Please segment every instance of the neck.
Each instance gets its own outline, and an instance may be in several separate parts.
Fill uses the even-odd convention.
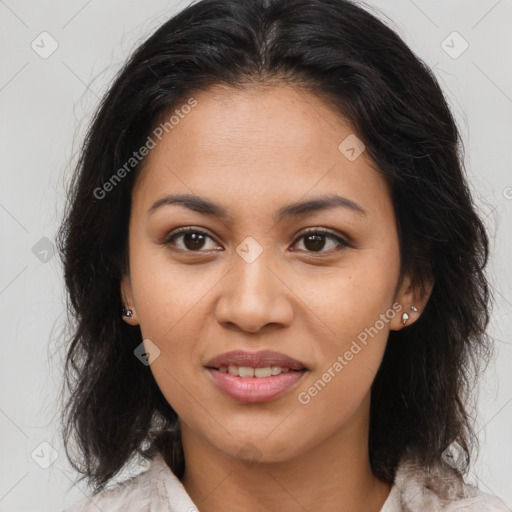
[[[371,470],[368,452],[368,415],[364,414],[360,417],[353,417],[349,425],[345,425],[322,442],[285,461],[275,462],[256,461],[252,463],[244,462],[221,451],[204,438],[196,435],[182,423],[182,439],[186,463],[182,482],[186,490],[201,512],[225,511],[232,512],[243,510],[247,512],[294,512],[298,510],[314,510],[320,512],[347,512],[352,511],[379,512],[388,496],[391,486],[375,477]]]

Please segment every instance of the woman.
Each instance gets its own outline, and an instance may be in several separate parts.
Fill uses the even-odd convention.
[[[468,409],[469,389],[492,349],[485,331],[489,314],[489,290],[484,271],[488,253],[488,237],[472,202],[463,171],[458,130],[435,77],[395,33],[368,12],[346,0],[202,0],[176,14],[135,51],[105,96],[90,128],[70,191],[70,203],[58,238],[72,311],[77,318],[65,368],[70,395],[63,419],[65,447],[76,440],[78,456],[67,455],[96,493],[68,510],[283,511],[351,511],[508,510],[499,499],[463,482],[476,439]],[[137,454],[149,462],[149,470],[111,489],[105,486]]]

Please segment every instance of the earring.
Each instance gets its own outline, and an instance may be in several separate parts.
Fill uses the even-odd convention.
[[[123,306],[122,311],[122,316],[129,317],[127,318],[132,317],[133,313],[134,312],[130,309],[125,309]]]
[[[402,315],[402,324],[405,325],[410,317],[408,313],[404,312]],[[416,306],[412,305],[411,308],[412,311],[417,312],[418,310]]]

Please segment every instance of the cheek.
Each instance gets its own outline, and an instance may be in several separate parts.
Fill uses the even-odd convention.
[[[321,364],[299,390],[305,393],[302,403],[308,402],[307,407],[319,414],[321,407],[331,407],[337,404],[344,410],[353,411],[368,392],[382,360],[390,329],[390,322],[397,313],[392,307],[394,292],[399,271],[399,263],[393,260],[395,252],[391,246],[388,252],[389,258],[383,258],[375,252],[356,253],[350,265],[343,269],[338,269],[332,275],[317,281],[315,287],[305,282],[304,293],[310,309],[316,312],[321,321],[322,326],[317,322],[318,327],[317,332],[311,332],[311,337],[317,340],[316,349]]]
[[[322,350],[321,363],[297,391],[298,410],[303,412],[304,421],[311,423],[310,428],[318,434],[336,429],[347,423],[360,407],[370,391],[373,381],[382,361],[389,332],[389,321],[372,318],[371,323],[366,309],[358,315],[354,314],[351,319],[342,312],[337,315],[336,336],[321,340],[318,348]],[[323,417],[321,424],[313,419]]]
[[[168,402],[179,415],[187,418],[194,402],[204,396],[204,389],[200,386],[204,385],[204,381],[200,381],[200,374],[202,370],[199,365],[201,358],[200,347],[197,342],[200,337],[200,328],[191,315],[175,322],[168,328],[164,329],[160,338],[154,336],[149,338],[155,341],[160,351],[158,357],[150,364],[150,369],[157,384]],[[166,325],[164,321],[159,327],[150,326],[149,330],[161,329]],[[197,415],[201,411],[196,411]]]
[[[134,301],[143,336],[150,339],[154,338],[163,342],[175,332],[177,326],[185,316],[195,314],[196,308],[201,302],[208,290],[212,289],[218,280],[217,272],[212,270],[209,266],[189,265],[173,261],[166,248],[145,241],[145,245],[141,243],[131,254],[130,264],[132,287],[134,295]]]
[[[378,331],[384,331],[376,338],[385,342],[389,328],[389,316],[393,317],[395,313],[392,307],[395,289],[399,273],[399,264],[393,257],[384,259],[370,252],[362,253],[354,252],[346,266],[335,269],[328,274],[318,274],[315,279],[305,278],[298,288],[307,305],[327,327],[332,338],[330,343],[337,351],[343,351],[350,344],[350,340],[356,339],[361,334],[364,342],[364,333],[376,326]],[[381,320],[384,314],[384,326]]]

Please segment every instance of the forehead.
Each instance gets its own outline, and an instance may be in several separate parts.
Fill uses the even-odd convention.
[[[149,203],[165,192],[195,193],[202,196],[213,196],[231,203],[234,197],[252,203],[254,207],[276,205],[286,197],[292,202],[310,194],[339,192],[364,202],[373,202],[376,206],[389,207],[389,194],[384,180],[364,151],[356,160],[350,160],[340,149],[340,145],[356,136],[349,122],[331,107],[313,94],[286,84],[277,84],[271,87],[252,86],[242,90],[218,86],[194,95],[195,107],[181,110],[179,104],[161,118],[164,123],[177,109],[180,116],[174,116],[174,124],[149,153],[134,191],[137,202]]]

